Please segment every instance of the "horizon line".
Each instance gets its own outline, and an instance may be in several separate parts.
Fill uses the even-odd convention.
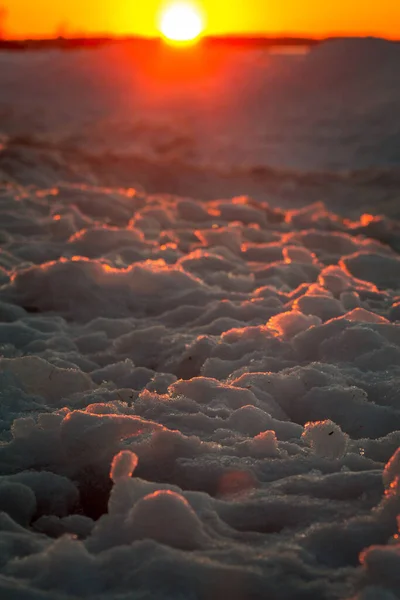
[[[318,43],[335,39],[378,39],[390,42],[400,42],[400,37],[397,38],[375,33],[362,33],[346,34],[338,32],[329,32],[325,34],[317,35],[309,35],[305,33],[296,33],[286,32],[274,34],[270,33],[266,34],[261,32],[234,32],[230,33],[205,34],[200,40],[243,41],[262,41],[269,42],[290,40],[295,42],[300,41],[311,43]],[[94,33],[76,32],[76,33],[61,35],[14,37],[8,37],[0,38],[0,44],[7,43],[49,42],[76,41],[118,41],[158,41],[162,40],[162,36],[158,35],[130,34],[114,34],[110,32],[98,32]]]

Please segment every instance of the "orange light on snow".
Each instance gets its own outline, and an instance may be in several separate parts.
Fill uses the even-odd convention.
[[[176,2],[167,6],[161,13],[159,25],[159,29],[164,39],[173,44],[187,44],[195,42],[201,35],[204,30],[204,23],[203,18],[199,10],[192,4],[188,2]]]

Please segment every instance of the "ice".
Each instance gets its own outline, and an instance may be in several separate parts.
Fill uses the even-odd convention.
[[[114,483],[115,483],[120,479],[131,476],[135,469],[138,461],[137,457],[134,453],[127,451],[122,451],[117,455],[115,456],[112,463],[111,468],[110,476]]]
[[[335,459],[341,458],[345,454],[348,443],[348,436],[342,432],[341,428],[330,420],[314,422],[309,422],[305,424],[304,431],[302,437],[307,444],[309,444],[312,449],[317,455],[328,458]]]
[[[30,489],[30,488],[20,483],[8,482],[0,482],[0,510],[6,513],[16,522],[21,525],[29,526],[36,511],[36,501],[34,493]]]
[[[396,479],[400,480],[400,447],[393,455],[386,465],[383,474],[383,480],[386,487],[390,487],[396,480]]]
[[[150,107],[146,75],[115,47],[72,52],[0,56],[0,129],[6,129],[0,162],[0,597],[10,600],[164,598],[314,600],[392,600],[399,596],[400,434],[400,301],[398,181],[394,116],[399,97],[397,47],[375,40],[325,43],[297,62],[239,53],[227,58],[226,73],[203,89],[157,90]]]
[[[273,457],[278,454],[278,445],[275,431],[269,430],[260,433],[253,438],[249,443],[250,448],[254,456],[261,458]]]
[[[128,514],[126,525],[132,532],[133,539],[152,539],[162,544],[185,550],[200,549],[207,540],[200,521],[187,501],[176,492],[160,490],[145,496],[137,502]]]
[[[297,334],[303,331],[307,331],[312,326],[319,325],[321,322],[320,318],[308,315],[298,310],[294,310],[289,312],[284,312],[271,318],[268,323],[268,327],[284,337],[289,339],[293,337]]]
[[[92,389],[93,385],[91,378],[77,369],[64,369],[57,367],[38,357],[34,356],[28,356],[26,357],[0,360],[0,370],[11,373],[17,377],[23,389],[32,395],[42,396],[45,400],[51,404],[71,395],[75,393]]]
[[[359,252],[342,259],[341,263],[351,274],[360,279],[371,281],[380,289],[390,288],[399,289],[400,267],[400,259],[395,256],[384,256],[380,254],[375,254],[363,252]]]

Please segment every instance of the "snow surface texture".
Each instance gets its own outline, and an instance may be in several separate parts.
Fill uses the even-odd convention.
[[[400,158],[399,149],[400,125],[393,117],[400,104],[400,82],[397,76],[400,59],[400,45],[381,40],[330,41],[301,56],[272,55],[266,50],[205,49],[179,58],[176,52],[164,48],[154,52],[141,48],[112,46],[86,51],[64,52],[0,53],[0,132],[32,142],[34,135],[49,145],[62,143],[70,150],[84,149],[95,157],[108,152],[114,156],[139,155],[155,159],[183,159],[215,166],[224,165],[261,166],[308,170],[365,169],[398,165]]]
[[[400,597],[400,450],[400,223],[393,218],[399,193],[395,178],[378,208],[355,217],[353,204],[336,213],[332,202],[283,209],[275,197],[270,203],[249,197],[201,201],[184,196],[146,193],[140,189],[54,182],[55,177],[87,180],[83,171],[68,172],[68,164],[55,150],[35,149],[35,161],[26,147],[11,147],[0,159],[6,182],[0,188],[0,598],[15,600],[130,599],[179,600],[393,600]],[[319,49],[321,60],[331,61],[332,46]],[[354,198],[358,207],[370,200]],[[192,180],[193,197],[199,195]]]
[[[395,598],[398,593],[398,516],[400,512],[400,415],[398,395],[400,373],[400,259],[395,249],[400,233],[399,224],[385,217],[364,216],[357,222],[335,216],[320,204],[286,212],[244,197],[206,203],[167,195],[152,196],[130,190],[111,190],[69,185],[49,190],[3,186],[0,197],[2,232],[0,307],[1,463],[0,498],[1,598],[95,598],[211,598],[338,599]]]
[[[397,190],[400,186],[400,124],[392,117],[400,111],[400,45],[381,40],[356,40],[328,41],[303,55],[272,55],[269,51],[211,48],[181,54],[165,48],[151,51],[133,46],[109,46],[88,51],[0,53],[0,181],[50,188],[64,181],[111,187],[132,187],[154,193],[161,192],[210,200],[246,194],[279,207],[292,208],[324,199],[337,213],[355,218],[362,212],[380,212],[398,218],[400,214]],[[88,192],[75,199],[75,205],[93,217],[110,215],[110,207],[91,203]],[[123,224],[126,211],[116,205],[113,215],[117,224]]]

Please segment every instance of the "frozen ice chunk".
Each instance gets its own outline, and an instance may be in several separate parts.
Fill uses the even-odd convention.
[[[207,294],[207,287],[198,279],[175,266],[167,266],[163,260],[131,264],[127,269],[117,269],[100,260],[90,260],[84,257],[74,257],[70,260],[64,259],[17,271],[10,285],[6,286],[6,293],[19,304],[37,312],[56,311],[66,318],[78,321],[88,321],[98,316],[121,318],[129,316],[136,310],[140,311],[171,308],[169,304],[172,298],[202,291]]]
[[[204,246],[209,247],[222,246],[228,249],[234,254],[240,254],[242,242],[242,235],[240,227],[227,227],[223,228],[219,228],[206,230],[197,230],[195,233]]]
[[[385,318],[372,312],[362,308],[356,308],[351,311],[345,314],[344,318],[349,321],[367,323],[374,323],[378,324],[382,323],[385,324],[389,324],[389,321]]]
[[[130,229],[120,229],[103,226],[90,229],[82,230],[71,237],[68,243],[70,251],[73,255],[81,255],[90,258],[95,258],[103,256],[108,253],[119,248],[128,247],[133,247],[137,249],[143,249],[146,245],[143,234],[140,230]]]
[[[258,403],[256,397],[251,390],[235,387],[230,385],[226,385],[214,379],[203,377],[196,377],[189,380],[181,380],[171,385],[169,389],[171,394],[175,395],[183,395],[201,404],[210,404],[215,401],[233,409],[239,408],[246,405],[255,405]]]
[[[0,371],[11,371],[21,382],[23,389],[28,393],[41,396],[51,403],[57,403],[63,398],[75,393],[89,390],[93,388],[93,384],[89,376],[78,369],[66,369],[55,366],[46,361],[36,356],[28,356],[14,359],[0,359]]]
[[[329,266],[322,270],[318,279],[319,284],[324,287],[336,296],[341,294],[352,288],[352,279],[350,275],[343,269],[337,266]]]
[[[320,229],[330,229],[334,227],[338,229],[340,222],[340,218],[328,211],[323,202],[315,202],[314,204],[308,205],[297,210],[290,210],[286,212],[285,218],[285,222],[296,228],[304,229],[317,226]],[[321,232],[321,234],[333,235],[331,232]]]
[[[360,298],[358,293],[354,291],[345,291],[340,294],[340,300],[344,309],[350,311],[360,306]]]
[[[339,265],[330,265],[323,269],[320,274],[318,280],[319,284],[324,287],[336,296],[340,296],[344,292],[357,290],[355,291],[367,290],[373,292],[378,290],[373,283],[355,278],[351,274],[347,269],[345,264],[341,261],[340,261]]]
[[[387,288],[398,289],[400,278],[400,258],[392,256],[386,256],[371,252],[358,252],[344,258],[339,263],[345,268],[354,276],[362,280],[370,282],[374,284],[381,289]]]
[[[0,301],[0,323],[9,323],[14,322],[25,317],[27,314],[23,308],[15,305]],[[1,268],[0,269],[0,286],[9,282],[2,279]]]
[[[39,552],[10,561],[7,567],[7,575],[30,583],[33,589],[46,590],[48,597],[71,597],[78,598],[94,596],[98,594],[101,589],[102,583],[101,571],[96,568],[94,556],[90,555],[83,544],[69,536],[63,536]],[[35,594],[39,598],[44,596]]]
[[[44,515],[34,522],[33,526],[36,531],[43,533],[51,537],[58,538],[65,534],[71,534],[81,539],[87,538],[91,532],[94,526],[93,520],[83,515],[75,514],[61,518],[54,515]]]
[[[209,220],[210,216],[202,204],[193,200],[187,199],[182,199],[177,204],[177,209],[179,217],[187,221],[194,222],[199,222]]]
[[[110,460],[109,455],[113,456],[120,448],[121,440],[159,429],[163,429],[161,425],[135,416],[116,414],[93,414],[83,411],[73,411],[64,418],[60,428],[60,435],[64,450],[72,464],[86,464],[97,463],[101,460]]]
[[[317,455],[323,457],[331,459],[338,459],[343,457],[346,452],[349,438],[347,434],[343,432],[339,426],[329,420],[324,421],[310,422],[305,425],[305,429],[302,437],[306,443],[310,446]]]
[[[362,600],[394,600],[399,598],[398,592],[400,588],[400,544],[385,546],[372,546],[363,551],[360,555],[360,561],[365,571],[364,577],[364,581],[370,585],[373,592],[368,596],[362,596]],[[375,589],[375,585],[383,586]]]
[[[226,221],[240,222],[244,224],[249,224],[254,223],[264,227],[267,223],[267,216],[266,211],[259,210],[257,206],[254,206],[254,201],[250,198],[246,196],[238,196],[229,201],[218,201],[212,205],[214,206],[212,214],[218,213],[221,218]]]
[[[321,324],[321,318],[311,315],[307,316],[300,312],[295,310],[282,313],[272,317],[268,322],[268,328],[275,331],[285,339],[289,339],[301,332],[308,330],[311,327]]]
[[[29,436],[36,426],[35,418],[31,417],[21,417],[14,420],[11,429],[12,434],[14,439],[21,439]]]
[[[397,303],[394,303],[390,310],[389,315],[391,321],[400,321],[400,302],[395,302]]]
[[[115,484],[118,480],[131,477],[138,463],[138,459],[137,455],[130,451],[126,450],[118,453],[114,458],[111,465],[110,477]]]
[[[236,410],[230,415],[229,422],[230,427],[245,434],[253,436],[258,434],[267,428],[271,427],[272,420],[270,415],[259,408],[251,405],[247,405]]]
[[[339,258],[360,251],[373,251],[385,252],[385,247],[373,240],[364,239],[350,234],[349,232],[342,232],[322,231],[313,229],[304,230],[299,233],[292,234],[291,238],[301,243],[306,247],[320,255],[330,256]]]
[[[361,324],[353,323],[349,323],[345,318],[336,318],[324,324],[299,333],[292,342],[298,354],[299,360],[322,360],[327,363],[332,362],[351,362],[356,360],[360,354],[382,347],[385,343],[384,337],[377,332],[385,333],[381,326],[377,326],[373,327]],[[389,332],[394,336],[396,332]]]
[[[162,544],[185,550],[193,550],[201,548],[206,540],[206,535],[200,520],[185,498],[176,492],[165,490],[159,490],[140,499],[131,510],[127,518],[127,526],[131,528],[134,539],[152,539]]]
[[[339,300],[328,296],[310,294],[306,294],[295,300],[293,305],[293,309],[297,310],[306,315],[313,315],[319,318],[323,321],[326,321],[342,315],[344,311],[342,305]]]
[[[5,269],[1,266],[0,267],[0,286],[5,284],[9,282],[10,278],[9,275]],[[3,308],[1,305],[0,308],[1,313]]]
[[[316,259],[315,255],[310,251],[308,249],[301,246],[285,246],[283,249],[283,257],[286,262],[294,262],[299,263],[312,264]]]
[[[283,254],[282,244],[271,243],[263,244],[255,244],[247,243],[242,245],[242,257],[251,262],[270,263],[274,263],[282,260]]]
[[[0,484],[0,511],[5,512],[20,525],[28,526],[36,510],[36,500],[34,492],[28,487],[19,482],[1,481]]]
[[[383,474],[383,481],[386,488],[390,487],[397,478],[400,482],[400,448],[398,448],[386,465]]]
[[[61,517],[66,516],[79,505],[79,493],[77,488],[73,482],[68,478],[45,470],[39,472],[35,471],[25,471],[8,476],[9,481],[15,483],[22,484],[32,490],[36,498],[37,508],[37,512],[43,514],[52,514]]]
[[[275,431],[268,430],[260,433],[251,440],[249,444],[250,448],[252,452],[253,456],[262,457],[275,457],[278,453],[278,444]]]
[[[197,376],[200,374],[201,368],[207,358],[211,355],[213,350],[216,345],[216,342],[214,338],[210,336],[199,336],[190,344],[188,344],[184,352],[180,358],[175,370],[176,375],[181,379],[187,380]]]

